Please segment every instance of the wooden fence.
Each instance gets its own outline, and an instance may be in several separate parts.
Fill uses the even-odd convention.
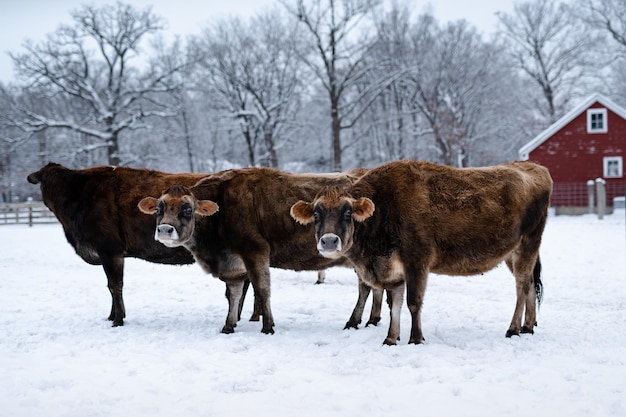
[[[27,224],[31,226],[34,224],[42,224],[57,223],[58,221],[52,212],[41,202],[27,202],[23,203],[0,203],[0,225],[19,224]]]

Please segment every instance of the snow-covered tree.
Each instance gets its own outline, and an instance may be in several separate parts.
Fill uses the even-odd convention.
[[[348,101],[345,96],[371,68],[364,65],[367,56],[373,44],[362,24],[365,18],[381,3],[377,0],[296,0],[292,2],[281,0],[283,4],[291,14],[295,16],[308,33],[309,45],[306,49],[301,51],[300,58],[313,72],[328,95],[330,114],[332,161],[331,170],[342,171],[342,151],[341,130],[352,126],[365,112],[356,108],[355,103],[371,103],[381,89],[365,90]]]
[[[557,3],[553,0],[530,0],[515,4],[513,14],[497,13],[500,24],[499,34],[503,37],[515,60],[517,66],[538,88],[536,111],[545,118],[544,127],[554,122],[568,110],[570,102],[580,90],[586,76],[595,64],[594,53],[596,40],[587,27],[575,24],[571,8],[564,3]]]
[[[613,98],[622,105],[626,105],[626,3],[621,0],[578,0],[573,10],[581,23],[596,31],[601,36],[605,38],[598,42],[596,48],[606,64],[606,68],[602,71],[604,88],[603,86],[602,91]]]
[[[218,95],[212,103],[238,124],[246,145],[249,165],[279,166],[278,151],[287,139],[290,121],[294,119],[299,108],[301,95],[305,87],[302,67],[296,58],[296,46],[298,39],[296,28],[283,19],[278,10],[260,14],[245,22],[238,18],[231,18],[215,22],[204,29],[204,35],[195,42],[198,59],[197,83],[200,89],[212,91]]]
[[[46,41],[40,43],[28,42],[24,45],[26,52],[11,55],[18,75],[27,88],[40,94],[40,100],[44,102],[62,100],[75,111],[64,111],[63,107],[49,107],[44,113],[27,106],[19,106],[20,118],[14,120],[21,129],[31,131],[53,128],[70,130],[90,137],[94,141],[80,151],[106,148],[108,164],[117,165],[125,163],[125,156],[120,153],[119,135],[125,131],[145,127],[145,120],[152,116],[171,116],[174,110],[160,100],[160,95],[170,93],[176,86],[173,77],[182,67],[149,66],[141,71],[138,59],[141,52],[141,43],[147,36],[155,34],[164,28],[163,20],[152,13],[150,7],[139,11],[132,6],[119,3],[100,7],[85,5],[71,13],[73,24],[60,26],[58,30],[48,36]]]

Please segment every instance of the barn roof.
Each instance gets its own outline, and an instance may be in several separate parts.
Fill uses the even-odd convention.
[[[584,100],[578,105],[526,144],[519,149],[518,153],[521,160],[527,160],[530,153],[538,147],[577,117],[583,112],[587,110],[596,101],[622,118],[626,120],[626,109],[618,105],[608,98],[600,94],[595,93]]]

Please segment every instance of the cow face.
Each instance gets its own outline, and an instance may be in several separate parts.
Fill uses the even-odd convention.
[[[336,188],[331,188],[320,191],[311,204],[300,200],[290,208],[291,216],[298,222],[304,225],[314,222],[318,250],[321,255],[327,258],[336,259],[342,256],[352,247],[355,222],[363,222],[373,214],[375,207],[373,202],[368,198],[364,197],[356,199],[344,191]]]
[[[146,197],[139,202],[138,206],[141,211],[146,214],[156,214],[156,228],[154,238],[158,241],[169,247],[183,246],[192,238],[195,228],[195,220],[194,215],[204,216],[208,216],[212,215],[218,211],[218,206],[215,202],[208,200],[199,200],[195,198],[188,188],[177,185],[168,189],[160,198]]]

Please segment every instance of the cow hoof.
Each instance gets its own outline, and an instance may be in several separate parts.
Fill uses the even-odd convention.
[[[235,332],[234,328],[235,326],[230,325],[226,325],[222,328],[221,333],[226,334],[231,334]]]
[[[521,330],[521,333],[528,334],[534,334],[534,329],[532,328],[526,327],[528,326],[523,326]]]
[[[509,338],[513,336],[519,336],[520,334],[521,333],[517,330],[509,329],[506,333],[506,338]]]
[[[121,319],[117,320],[113,320],[112,328],[113,327],[120,327],[124,325],[124,321]]]
[[[265,328],[260,331],[264,334],[272,334],[272,335],[274,334],[274,330],[273,328],[267,329],[265,329]]]
[[[349,329],[358,329],[358,324],[360,323],[351,322],[353,321],[349,321],[345,324],[344,329],[344,330]]]
[[[417,339],[410,339],[408,343],[411,344],[421,344],[425,342],[425,340],[424,338],[421,338]]]
[[[395,339],[387,337],[383,342],[383,345],[391,346],[395,346],[397,343]]]
[[[380,317],[376,317],[374,318],[370,318],[367,323],[366,326],[367,328],[370,324],[376,326],[377,326],[381,319]]]

